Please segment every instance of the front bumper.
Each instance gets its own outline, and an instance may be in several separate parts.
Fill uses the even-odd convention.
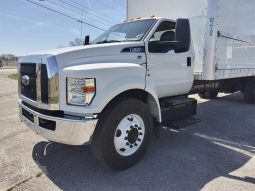
[[[28,107],[19,99],[19,114],[21,121],[25,123],[25,124],[39,135],[47,140],[65,144],[72,145],[81,145],[88,144],[91,142],[94,131],[98,120],[96,119],[77,118],[65,117],[55,117],[43,114],[32,109]],[[42,122],[49,122],[49,126],[51,126],[51,130],[46,127]]]

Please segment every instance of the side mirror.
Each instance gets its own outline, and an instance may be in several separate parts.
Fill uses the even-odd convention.
[[[89,35],[85,36],[84,46],[85,45],[89,45],[90,43],[90,36]]]
[[[191,37],[190,24],[188,19],[177,19],[176,24],[175,41],[177,42],[175,46],[175,52],[177,53],[181,53],[189,51],[191,42]]]

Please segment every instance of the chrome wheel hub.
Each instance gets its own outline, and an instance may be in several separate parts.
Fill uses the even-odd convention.
[[[125,156],[129,156],[135,153],[139,148],[142,144],[144,137],[145,131],[145,127],[144,122],[141,117],[135,114],[130,114],[122,119],[117,128],[115,132],[114,139],[114,145],[116,150],[120,155]]]

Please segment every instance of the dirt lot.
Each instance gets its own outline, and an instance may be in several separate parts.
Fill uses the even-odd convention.
[[[92,155],[89,145],[76,147],[50,143],[38,136],[19,121],[17,103],[17,81],[8,79],[8,75],[16,70],[0,70],[0,191],[15,190],[34,190],[38,191],[65,190],[147,190],[182,190],[193,191],[200,190],[225,191],[230,190],[255,191],[255,106],[243,103],[241,94],[226,95],[222,94],[217,99],[212,101],[200,99],[197,118],[202,119],[200,123],[181,131],[169,130],[162,130],[161,139],[153,139],[148,152],[141,162],[133,168],[123,172],[115,172],[99,165]]]

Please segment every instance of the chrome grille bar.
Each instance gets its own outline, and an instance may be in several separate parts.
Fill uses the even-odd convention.
[[[21,57],[19,60],[19,77],[20,75],[20,65],[26,63],[36,63],[36,73],[37,77],[36,80],[36,84],[37,100],[35,101],[28,98],[21,94],[20,88],[21,84],[20,79],[19,80],[19,96],[21,100],[35,107],[47,110],[59,110],[59,82],[58,69],[56,60],[54,56],[47,56],[49,55],[43,56],[39,55],[37,56],[29,56]],[[47,83],[48,91],[48,103],[43,103],[42,100],[42,83]],[[48,77],[47,82],[42,82],[41,77],[42,77],[41,68],[42,64],[46,64],[47,70],[47,75]]]
[[[36,88],[37,96],[37,102],[40,103],[41,103],[41,63],[37,63],[36,66],[36,73],[37,75],[36,84],[37,90]]]

